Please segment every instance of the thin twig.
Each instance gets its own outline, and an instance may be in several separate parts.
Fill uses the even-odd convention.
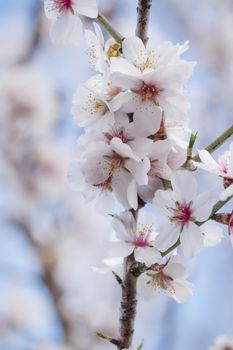
[[[211,143],[204,149],[206,150],[210,153],[214,152],[217,149],[230,138],[233,134],[233,123],[232,125]],[[196,156],[191,159],[195,161],[197,162],[200,162],[201,160],[199,156],[200,155],[196,155]]]
[[[119,44],[121,44],[124,38],[113,26],[107,19],[103,14],[99,13],[97,19],[99,23]]]
[[[149,20],[151,7],[152,5],[152,0],[140,0],[138,1],[137,14],[137,19],[136,36],[138,36],[143,42],[146,46],[148,40],[148,36],[147,36]]]

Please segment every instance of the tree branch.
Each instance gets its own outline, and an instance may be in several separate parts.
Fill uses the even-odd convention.
[[[115,39],[115,41],[119,43],[121,45],[124,38],[112,25],[103,14],[99,13],[97,19],[100,25]]]
[[[149,20],[151,7],[152,5],[152,0],[140,0],[138,1],[137,14],[137,19],[136,36],[138,36],[143,42],[146,46],[148,40],[148,36],[147,36]]]
[[[38,255],[39,256],[42,267],[43,274],[42,279],[49,291],[52,297],[54,306],[56,309],[56,311],[64,332],[65,343],[71,346],[73,350],[79,350],[79,348],[74,340],[71,323],[66,314],[61,303],[61,297],[63,296],[63,292],[54,277],[54,272],[57,262],[57,260],[52,249],[48,246],[42,246],[35,240],[29,227],[25,221],[16,219],[10,221],[23,232],[28,239]]]
[[[228,140],[227,139],[233,135],[233,123],[230,127],[217,138],[204,149],[206,150],[210,153],[214,152],[217,149],[224,143]],[[200,162],[201,160],[199,156],[197,154],[196,156],[191,159],[195,161],[197,162]]]

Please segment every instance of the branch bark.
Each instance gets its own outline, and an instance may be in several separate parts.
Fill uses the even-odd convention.
[[[72,328],[70,321],[67,317],[65,312],[61,303],[61,297],[63,296],[63,292],[54,277],[54,272],[56,267],[57,261],[52,249],[48,246],[41,246],[34,238],[29,227],[25,221],[17,219],[15,219],[10,222],[23,232],[37,253],[41,263],[42,269],[42,279],[48,289],[53,300],[54,305],[64,333],[64,341],[67,345],[71,346],[73,350],[79,350],[78,346],[74,340]]]
[[[152,0],[140,0],[138,1],[137,14],[137,19],[136,36],[138,36],[143,42],[146,46],[148,40],[148,36],[147,36],[149,20],[151,7],[152,5]]]

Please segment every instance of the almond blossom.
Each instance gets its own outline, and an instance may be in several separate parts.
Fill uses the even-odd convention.
[[[147,280],[147,285],[152,287],[157,290],[161,290],[165,292],[168,296],[174,299],[179,303],[183,303],[187,298],[193,295],[194,285],[186,280],[189,275],[188,271],[182,263],[180,257],[176,256],[171,256],[167,261],[167,262],[163,264],[159,264],[155,265],[155,271],[145,274],[151,279]]]
[[[214,344],[208,349],[211,350],[232,350],[233,348],[233,337],[221,336],[220,336],[216,338]]]
[[[176,243],[180,239],[181,246],[185,257],[190,258],[200,250],[204,243],[202,231],[199,224],[196,222],[202,222],[208,219],[211,213],[212,207],[212,192],[207,192],[197,195],[197,183],[193,175],[186,171],[178,171],[171,176],[171,183],[173,190],[169,190],[165,191],[161,190],[156,191],[153,203],[163,213],[167,216],[168,222],[163,229],[162,229],[158,238],[159,246],[163,252]]]
[[[82,35],[82,22],[79,15],[85,16],[91,18],[96,18],[98,14],[97,0],[44,0],[44,6],[46,15],[48,18],[53,20],[50,33],[51,38],[54,43],[59,43],[76,44],[80,39]]]
[[[154,222],[154,218],[150,214],[146,212],[141,210],[139,214],[137,223],[131,212],[127,211],[114,216],[113,221],[113,228],[115,232],[117,240],[112,242],[110,246],[110,255],[118,257],[126,257],[134,252],[136,260],[140,262],[144,263],[149,266],[154,263],[158,261],[161,257],[160,253],[156,247],[156,238],[157,234],[154,230],[155,225]]]
[[[208,151],[204,150],[199,151],[199,156],[202,162],[201,163],[197,162],[194,162],[195,165],[205,170],[215,174],[223,178],[225,190],[220,194],[220,200],[224,201],[228,198],[233,195],[233,141],[230,145],[230,149],[223,154],[219,157],[218,162],[215,161]]]
[[[111,38],[106,41],[105,43],[101,28],[95,23],[93,24],[95,32],[94,34],[92,30],[85,30],[85,39],[88,47],[87,52],[88,57],[90,65],[98,72],[105,73],[108,69],[110,65],[111,58],[120,56],[121,55],[120,51],[121,47],[119,43],[115,42],[115,40]]]

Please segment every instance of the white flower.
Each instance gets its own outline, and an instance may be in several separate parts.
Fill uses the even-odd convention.
[[[89,130],[91,129],[102,132],[108,127],[114,124],[115,120],[114,113],[116,111],[121,107],[124,102],[128,100],[128,94],[123,92],[118,89],[113,89],[106,80],[106,78],[99,75],[95,75],[86,82],[85,85],[79,87],[76,92],[73,98],[73,106],[72,110],[74,118],[78,125],[85,128]]]
[[[147,202],[151,202],[154,196],[155,190],[162,188],[162,183],[161,179],[170,180],[171,178],[172,171],[177,170],[184,163],[186,159],[186,155],[187,151],[184,149],[175,145],[173,141],[169,139],[163,140],[154,142],[148,155],[150,162],[150,169],[148,173],[148,185],[139,187],[138,190],[139,195],[143,201]]]
[[[94,69],[104,74],[108,69],[110,65],[110,61],[112,57],[116,57],[120,56],[120,49],[121,47],[119,43],[116,43],[111,37],[105,44],[103,35],[101,29],[98,24],[94,23],[94,28],[95,32],[88,30],[85,31],[85,38],[88,48],[87,53],[89,60],[89,62]]]
[[[186,258],[191,258],[194,254],[198,252],[203,245],[203,238],[202,231],[199,225],[197,225],[195,221],[202,222],[208,219],[211,213],[212,207],[212,193],[208,191],[197,196],[196,194],[197,190],[197,183],[192,174],[186,171],[178,171],[172,175],[171,182],[173,190],[169,190],[165,191],[159,190],[155,193],[154,202],[155,206],[159,208],[167,216],[169,221],[165,226],[158,237],[159,245],[162,251],[164,251],[176,243],[179,238],[183,252]]]
[[[220,336],[216,338],[214,343],[213,346],[210,347],[209,350],[232,350],[233,348],[233,337],[221,336]]]
[[[174,299],[179,303],[183,303],[187,298],[193,295],[194,285],[186,280],[189,274],[185,266],[181,263],[181,259],[177,256],[171,256],[165,264],[158,265],[155,272],[151,272],[146,274],[151,278],[147,281],[147,285],[163,291],[170,297]]]
[[[53,22],[50,33],[52,41],[56,43],[62,43],[77,44],[82,34],[82,22],[79,15],[81,15],[92,18],[96,18],[98,14],[97,0],[44,0],[44,6],[46,15],[48,18],[53,20]]]
[[[134,121],[140,125],[143,131],[149,129],[152,134],[159,130],[161,119],[161,109],[165,114],[165,118],[170,115],[170,118],[181,118],[185,116],[189,106],[189,104],[183,94],[183,84],[191,74],[193,69],[194,64],[183,61],[175,61],[171,64],[161,65],[152,65],[152,69],[141,69],[136,67],[147,63],[151,66],[148,60],[146,51],[140,55],[143,45],[141,42],[138,54],[135,43],[129,45],[130,39],[126,39],[123,43],[123,56],[124,54],[124,46],[126,46],[128,59],[122,57],[118,57],[111,60],[110,73],[110,79],[114,85],[119,87],[123,90],[128,90],[131,94],[131,99],[125,107],[128,112],[134,112]],[[140,42],[140,39],[133,39],[135,40]],[[133,65],[130,61],[134,61]],[[138,64],[134,62],[139,62]]]
[[[118,215],[113,217],[113,228],[116,235],[117,241],[111,242],[111,247],[110,254],[114,256],[121,257],[125,257],[129,255],[134,252],[136,260],[140,262],[144,263],[148,266],[155,263],[161,258],[161,254],[156,247],[156,243],[155,239],[157,234],[154,230],[154,218],[148,213],[140,209],[137,223],[130,211],[126,211]]]
[[[223,178],[224,180],[224,185],[225,189],[220,195],[220,200],[224,201],[228,198],[233,195],[233,141],[230,145],[230,149],[223,154],[219,157],[218,162],[215,161],[208,151],[204,150],[199,151],[199,156],[202,162],[203,163],[195,162],[194,163],[195,165],[205,170],[215,174]]]
[[[165,42],[160,45],[156,47],[152,47],[149,41],[146,47],[145,46],[140,38],[136,36],[124,39],[122,46],[123,56],[132,64],[141,71],[156,69],[161,66],[165,66],[171,64],[179,63],[183,62],[184,65],[188,63],[180,59],[181,54],[188,50],[189,46],[187,41],[182,45],[174,45],[170,42]]]

